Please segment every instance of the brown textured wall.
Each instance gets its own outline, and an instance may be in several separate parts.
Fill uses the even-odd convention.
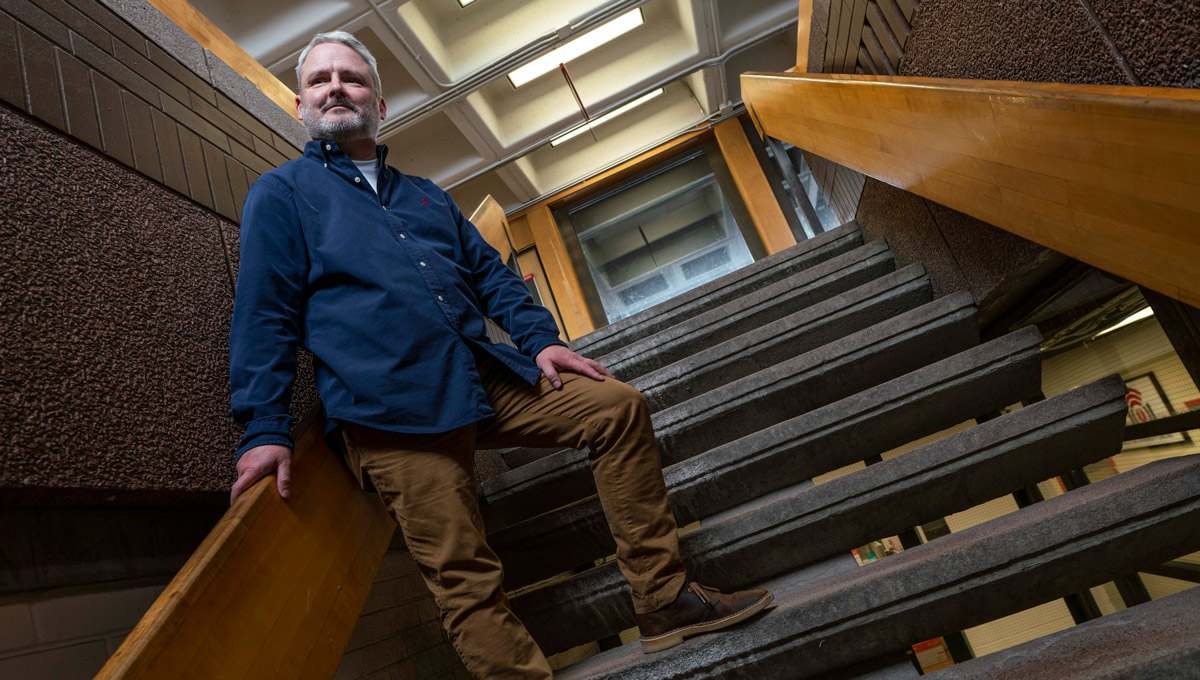
[[[1079,83],[1196,87],[1199,58],[1200,6],[1193,0],[924,0],[916,12],[900,70],[901,75],[913,76]],[[888,238],[902,263],[922,261],[929,267],[940,294],[969,289],[981,303],[981,322],[986,324],[1001,314],[1008,303],[1026,293],[1066,259],[1035,244],[963,214],[869,178],[856,217],[868,236]]]
[[[1092,8],[1118,51],[1122,54],[1134,75],[1142,85],[1195,88],[1200,87],[1200,4],[1194,0],[1089,0]]]
[[[248,186],[262,173],[296,155],[305,137],[301,125],[150,5],[138,0],[37,0],[0,3],[0,144],[0,329],[0,504],[27,504],[220,503],[232,479],[232,448],[238,436],[227,413],[227,347],[239,211]],[[297,410],[313,402],[310,377],[297,398]]]
[[[135,503],[221,500],[232,481],[232,450],[239,436],[228,415],[227,339],[233,289],[230,262],[236,263],[237,226],[162,185],[4,106],[0,106],[0,206],[0,355],[0,497],[6,502],[38,503],[71,502]],[[297,398],[297,409],[313,402],[310,382]]]
[[[190,492],[220,491],[231,482],[231,451],[237,439],[228,417],[226,338],[233,297],[224,243],[237,228],[175,193],[5,108],[0,110],[0,146],[6,150],[0,170],[0,237],[6,246],[0,253],[0,363],[4,365],[0,487],[10,490],[103,490],[106,496],[122,496],[121,490]]]
[[[900,71],[902,75],[912,76],[1109,84],[1131,84],[1121,66],[1116,51],[1108,44],[1085,4],[1075,0],[925,0],[915,14]]]

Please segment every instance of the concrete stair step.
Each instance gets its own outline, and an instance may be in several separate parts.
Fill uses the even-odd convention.
[[[681,552],[692,579],[729,591],[744,588],[823,560],[883,536],[889,536],[1120,452],[1126,410],[1124,382],[1113,376],[972,428],[907,453],[815,487],[809,482],[754,500],[681,537]],[[544,650],[554,653],[636,625],[625,582],[613,562],[526,593],[512,600],[516,611]],[[565,607],[580,607],[588,615],[564,627],[562,619]]]
[[[857,569],[815,581],[792,574],[766,584],[776,592],[776,606],[763,616],[720,634],[695,638],[664,652],[643,655],[638,644],[626,645],[585,660],[555,674],[562,680],[584,678],[607,679],[743,678],[800,680],[821,676],[928,639],[984,623],[1199,549],[1200,537],[1200,454],[1157,461]]]
[[[564,450],[560,447],[547,448],[529,447],[516,447],[502,452],[502,457],[510,470],[528,464],[552,454]]]
[[[664,466],[675,463],[917,369],[978,344],[978,326],[973,298],[965,292],[944,297],[732,382],[653,415]]]
[[[934,362],[976,344],[978,336],[974,304],[969,294],[960,293],[937,300],[694,398],[653,415],[664,467]],[[510,522],[536,516],[595,493],[586,452],[566,449],[482,483],[486,504]]]
[[[892,273],[687,357],[636,379],[632,383],[641,390],[653,412],[664,410],[730,382],[765,369],[930,302],[932,298],[932,287],[923,265],[913,265]]]
[[[1035,640],[943,669],[937,676],[940,680],[1137,680],[1191,679],[1200,678],[1200,605],[1200,588],[1193,588],[1117,612]]]
[[[571,342],[571,348],[587,356],[600,356],[754,291],[862,245],[863,239],[856,222],[850,222],[749,265],[652,307],[608,325]]]
[[[603,355],[588,354],[602,363],[620,379],[630,383],[640,376],[806,308],[894,271],[896,262],[885,241],[874,241],[738,298],[699,314]]]
[[[932,293],[927,274],[921,265],[912,265],[904,269],[881,277],[674,363],[629,382],[642,391],[652,411],[659,411],[728,382],[760,370],[930,301]],[[500,453],[510,470],[543,458],[562,449],[525,447],[506,450]]]
[[[798,483],[1031,397],[1040,391],[1040,334],[1031,326],[711,450],[664,469],[664,476],[680,526],[699,521]],[[613,553],[615,547],[597,497],[593,496],[489,534],[489,542],[504,561],[508,588],[517,588]]]

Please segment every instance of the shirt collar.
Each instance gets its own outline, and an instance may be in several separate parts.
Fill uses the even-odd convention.
[[[304,150],[304,156],[323,162],[328,162],[340,157],[349,158],[339,147],[336,142],[325,140],[313,140],[306,143]],[[376,147],[376,153],[378,161],[378,167],[386,166],[386,158],[388,151],[388,146],[379,143]]]

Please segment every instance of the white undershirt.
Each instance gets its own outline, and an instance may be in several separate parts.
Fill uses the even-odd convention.
[[[352,161],[361,173],[373,190],[378,193],[377,185],[378,173],[378,159],[374,159],[367,161]]]

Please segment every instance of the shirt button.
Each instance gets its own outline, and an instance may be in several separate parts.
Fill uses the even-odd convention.
[[[444,300],[443,296],[439,295],[440,296],[437,296],[438,301],[440,302],[444,301]]]
[[[426,263],[422,261],[418,263],[421,267],[425,267],[426,265]]]
[[[400,234],[400,237],[402,240],[407,238],[406,237],[404,234]]]
[[[328,168],[328,163],[325,163],[323,164],[325,168]]]
[[[380,207],[382,208],[382,210],[386,211],[388,206],[384,205]]]
[[[326,144],[325,147],[325,148],[327,151],[332,149],[332,147],[330,144]]]
[[[358,177],[355,177],[354,179],[355,183],[360,183],[361,181],[362,180]]]

